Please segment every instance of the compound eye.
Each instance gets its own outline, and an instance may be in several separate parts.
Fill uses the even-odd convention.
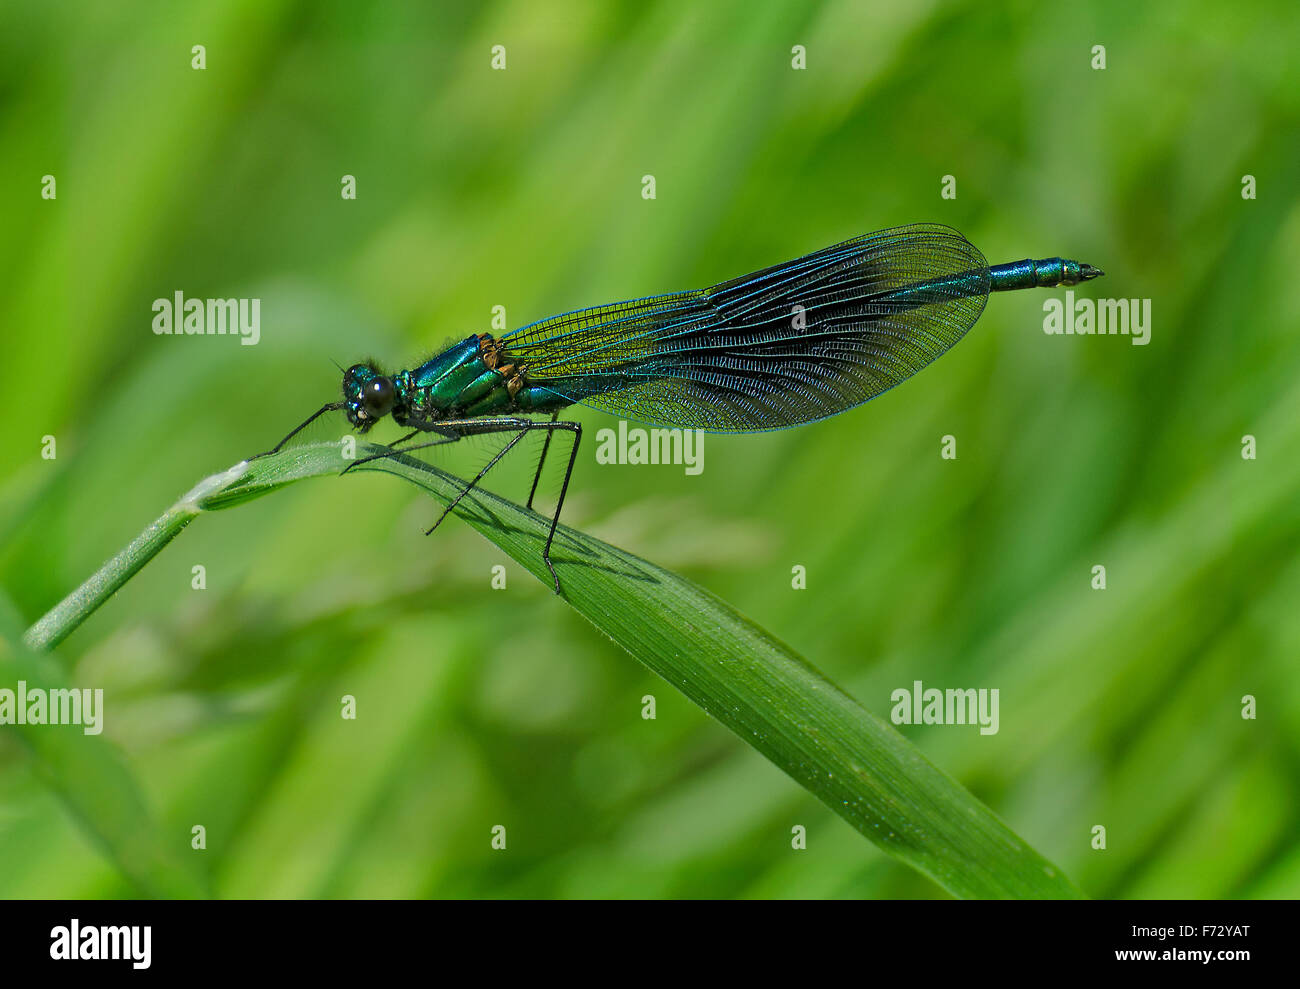
[[[380,376],[373,379],[365,385],[361,397],[361,403],[368,417],[372,419],[378,419],[388,414],[392,409],[395,398],[395,390],[390,378]]]

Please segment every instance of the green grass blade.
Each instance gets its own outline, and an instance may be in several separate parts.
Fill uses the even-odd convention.
[[[85,582],[33,625],[23,636],[28,648],[41,652],[54,648],[159,552],[204,509],[204,499],[214,492],[223,491],[239,477],[246,466],[242,463],[223,473],[207,478],[179,500]]]
[[[956,896],[976,898],[1073,898],[1081,895],[1069,880],[894,729],[867,711],[797,654],[716,597],[686,579],[573,529],[560,527],[551,553],[568,605],[774,763],[881,848],[925,874]],[[96,575],[32,627],[27,639],[34,644],[59,641],[201,511],[230,507],[302,478],[337,473],[348,464],[335,443],[301,447],[233,468],[200,484]],[[552,581],[540,556],[549,520],[485,491],[474,491],[456,512],[549,587]],[[392,457],[361,467],[396,473],[448,503],[465,482],[411,457]],[[361,444],[359,455],[378,449]]]

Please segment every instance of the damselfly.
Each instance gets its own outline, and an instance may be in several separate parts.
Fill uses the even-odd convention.
[[[581,440],[581,426],[558,415],[577,403],[630,419],[671,427],[731,433],[781,429],[821,420],[856,406],[903,382],[952,347],[981,316],[989,292],[1078,284],[1104,274],[1096,267],[1065,259],[1026,260],[993,266],[956,230],[939,224],[915,224],[870,234],[707,288],[582,309],[545,319],[500,337],[477,332],[415,368],[388,375],[371,364],[354,364],[343,373],[343,401],[325,404],[267,453],[273,453],[320,415],[342,409],[353,427],[364,433],[387,415],[410,431],[382,452],[351,465],[488,433],[515,434],[442,512],[429,533],[527,433],[547,433],[527,504],[530,510],[551,439],[558,430],[574,435],[563,482],[542,556],[560,591],[549,553]],[[438,439],[411,444],[424,433]]]

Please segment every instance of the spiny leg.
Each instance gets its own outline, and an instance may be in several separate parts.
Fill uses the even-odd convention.
[[[438,431],[447,433],[443,439],[398,450],[390,449],[357,462],[349,467],[365,462],[412,452],[468,436],[512,431],[516,433],[511,439],[445,509],[426,534],[432,533],[445,518],[460,502],[526,433],[539,429],[547,430],[548,436],[556,430],[570,431],[575,436],[555,512],[552,518],[543,552],[543,558],[553,578],[556,594],[560,593],[559,579],[550,558],[550,551],[580,445],[582,429],[579,423],[571,421],[553,421],[540,423],[532,420],[510,417],[496,417],[479,419],[445,420],[437,424]]]
[[[278,443],[271,449],[247,459],[252,460],[275,454],[292,438],[326,412],[341,410],[344,406],[343,401],[333,403],[327,403],[292,430]]]
[[[499,432],[517,429],[518,433],[492,459],[446,508],[426,534],[432,533],[443,520],[460,502],[526,433],[539,429],[547,431],[548,442],[555,429],[573,432],[575,437],[555,511],[551,521],[542,557],[554,581],[554,588],[557,595],[561,592],[559,579],[550,557],[550,551],[581,441],[581,424],[571,421],[558,422],[554,417],[551,422],[539,423],[531,420],[513,419],[501,419],[491,428],[479,427],[478,432]],[[447,427],[446,421],[440,425]],[[411,450],[421,448],[412,446]]]
[[[555,429],[562,429],[573,432],[575,438],[566,470],[555,512],[551,522],[546,543],[543,552],[543,558],[554,580],[556,594],[560,595],[560,581],[550,558],[550,550],[581,441],[582,429],[579,423],[571,421],[558,422],[553,419],[551,423],[535,424],[536,428],[548,429],[548,440]]]
[[[533,503],[554,431],[548,429],[546,435],[543,447],[526,505],[527,509],[532,509]],[[553,415],[551,422],[555,423],[558,419],[558,409]]]
[[[539,425],[531,420],[514,417],[485,417],[474,419],[460,419],[444,420],[426,430],[441,435],[441,439],[396,450],[397,443],[377,453],[350,464],[342,473],[362,464],[456,441],[466,436],[515,431],[517,435],[500,451],[491,460],[444,511],[426,534],[432,533],[446,516],[524,434],[534,427]],[[397,442],[401,443],[410,438],[409,434]]]
[[[463,436],[459,434],[451,435],[439,434],[443,438],[403,449],[397,448],[422,431],[414,430],[385,447],[383,451],[357,460],[350,464],[342,471],[340,476],[359,466],[376,460],[389,458],[398,454],[459,441]]]
[[[486,417],[479,419],[450,419],[439,422],[423,430],[414,430],[376,453],[354,462],[344,472],[362,464],[460,440],[466,436],[523,430],[534,424],[529,420],[512,417]],[[399,445],[421,432],[433,433],[443,438],[398,450]]]
[[[530,430],[530,426],[521,427],[514,437],[490,460],[458,495],[453,501],[448,504],[435,522],[425,533],[427,536],[431,534],[460,502],[504,456]]]

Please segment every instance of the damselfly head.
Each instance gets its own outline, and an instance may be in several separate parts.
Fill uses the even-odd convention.
[[[351,424],[362,432],[366,431],[380,419],[391,412],[396,398],[396,392],[392,380],[368,364],[356,364],[345,371],[343,381],[344,409]]]

